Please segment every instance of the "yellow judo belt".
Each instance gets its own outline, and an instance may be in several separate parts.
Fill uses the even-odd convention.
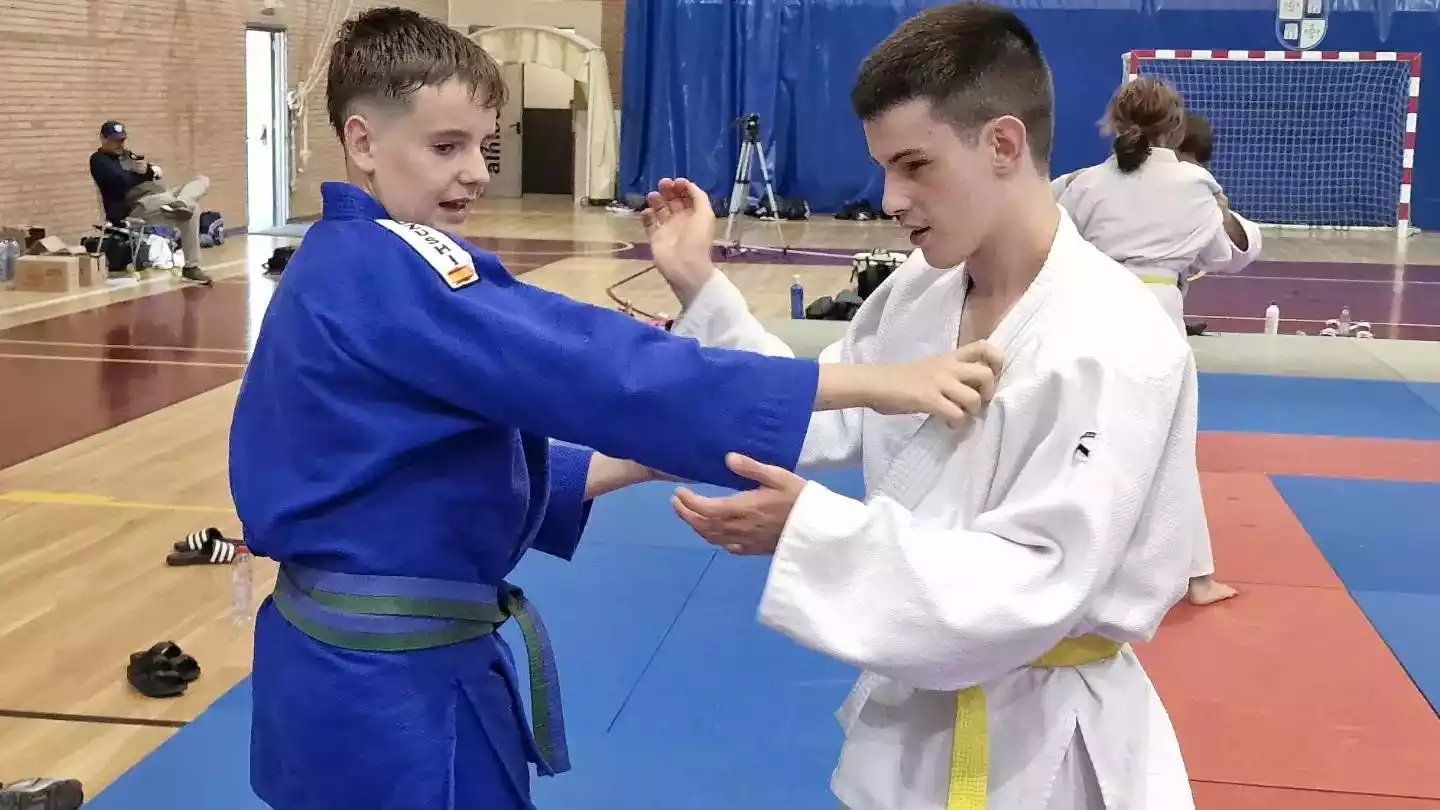
[[[1179,286],[1179,281],[1176,276],[1166,275],[1138,275],[1139,279],[1144,283],[1165,286]]]
[[[988,735],[986,699],[981,687],[977,685],[960,691],[957,696],[956,718],[946,810],[986,810],[988,791]],[[1065,639],[1042,657],[1027,665],[1032,668],[1054,668],[1077,667],[1100,662],[1118,655],[1124,644],[1093,635]]]

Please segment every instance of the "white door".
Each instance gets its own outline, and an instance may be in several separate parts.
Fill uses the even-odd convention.
[[[274,227],[288,220],[288,115],[284,99],[285,45],[283,32],[260,29],[246,29],[246,135],[247,157],[247,226],[251,233]]]
[[[507,102],[500,112],[498,137],[492,142],[487,153],[487,168],[491,175],[491,181],[486,192],[487,196],[510,198],[520,197],[522,192],[521,175],[523,141],[521,135],[521,124],[524,106],[524,64],[504,64],[502,70],[509,93]]]

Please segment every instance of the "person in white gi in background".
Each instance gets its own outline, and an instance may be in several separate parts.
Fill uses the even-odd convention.
[[[874,417],[858,410],[812,419],[800,467],[863,464],[867,496],[858,502],[785,470],[732,456],[730,467],[760,487],[717,499],[678,489],[674,508],[704,539],[738,554],[774,554],[758,614],[763,623],[798,642],[866,671],[839,714],[847,738],[830,786],[845,808],[863,810],[1188,810],[1194,801],[1170,719],[1129,643],[1151,639],[1168,610],[1182,597],[1200,500],[1195,460],[1196,374],[1191,350],[1133,275],[1084,241],[1050,194],[1047,177],[1053,128],[1051,76],[1032,35],[1011,11],[978,2],[933,7],[904,24],[866,59],[851,95],[873,156],[885,169],[884,203],[919,249],[869,298],[824,359],[866,363],[921,356],[960,345],[989,366],[1004,364],[995,382],[977,374],[973,397],[990,402],[957,431],[935,420]],[[751,315],[741,294],[710,261],[714,217],[705,194],[684,180],[664,180],[644,216],[657,264],[684,307],[672,329],[712,345],[776,354],[790,352]]]
[[[1115,136],[1113,154],[1106,162],[1052,181],[1052,194],[1071,216],[1082,237],[1138,276],[1155,296],[1181,336],[1186,334],[1183,309],[1182,278],[1193,270],[1222,271],[1233,267],[1235,250],[1219,200],[1224,193],[1211,174],[1201,166],[1179,160],[1174,150],[1185,136],[1183,103],[1171,85],[1149,77],[1124,83],[1112,96],[1104,125]],[[1192,604],[1210,604],[1236,595],[1235,589],[1214,579],[1215,562],[1208,527],[1202,510],[1193,551],[1188,596]],[[1094,313],[1096,322],[1115,316],[1103,307]]]
[[[1229,274],[1240,272],[1250,265],[1261,253],[1263,242],[1262,233],[1257,225],[1231,209],[1227,195],[1222,191],[1215,196],[1224,217],[1224,229],[1233,246],[1231,261],[1225,265],[1214,268],[1214,272]],[[1204,116],[1187,110],[1185,116],[1185,134],[1175,153],[1181,161],[1195,164],[1209,170],[1214,148],[1214,138],[1211,126]],[[1187,293],[1190,283],[1201,274],[1211,272],[1206,267],[1196,267],[1182,279],[1181,289],[1182,297]]]
[[[1223,274],[1238,273],[1250,265],[1261,253],[1263,242],[1262,233],[1257,225],[1231,209],[1227,195],[1222,189],[1214,195],[1224,218],[1224,229],[1233,246],[1231,260],[1227,263],[1208,268],[1198,263],[1180,278],[1181,298],[1185,297],[1191,282],[1212,271]],[[1187,110],[1185,114],[1184,137],[1174,151],[1179,160],[1209,169],[1214,147],[1213,132],[1205,116]],[[1058,177],[1051,183],[1056,199],[1084,168]]]

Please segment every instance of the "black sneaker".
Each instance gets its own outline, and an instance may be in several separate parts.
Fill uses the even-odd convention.
[[[187,265],[182,268],[181,274],[184,279],[201,284],[205,286],[210,286],[213,282],[209,275],[198,265]]]
[[[82,786],[79,780],[70,779],[32,778],[9,784],[0,789],[0,810],[76,810],[82,806],[84,799]]]

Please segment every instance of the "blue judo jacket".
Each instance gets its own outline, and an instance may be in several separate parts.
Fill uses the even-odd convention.
[[[252,786],[276,810],[355,810],[359,808],[502,810],[529,808],[530,763],[546,773],[564,769],[541,755],[523,712],[516,669],[498,633],[396,653],[325,643],[308,631],[296,603],[362,630],[370,617],[341,615],[311,601],[317,577],[346,577],[344,591],[401,584],[503,594],[504,580],[528,548],[570,559],[589,513],[583,490],[592,448],[688,479],[735,487],[748,486],[724,466],[727,451],[792,469],[798,458],[816,393],[818,368],[812,361],[705,348],[627,317],[528,285],[510,276],[496,257],[435,229],[393,221],[375,199],[349,183],[323,185],[323,216],[308,232],[268,305],[235,407],[229,448],[232,494],[251,549],[281,563],[285,588],[263,602],[257,622],[253,681]],[[542,606],[545,594],[526,595]]]

